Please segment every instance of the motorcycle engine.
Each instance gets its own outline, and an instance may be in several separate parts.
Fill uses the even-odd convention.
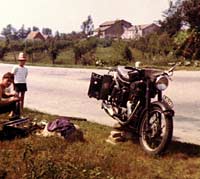
[[[132,82],[130,85],[130,87],[129,100],[133,100],[135,97],[139,97],[140,96],[142,91],[141,88],[141,81],[134,81],[136,82]]]
[[[132,116],[133,113],[137,108],[140,102],[141,89],[142,89],[141,81],[133,81],[129,83],[126,83],[126,84],[120,81],[114,73],[114,75],[112,80],[113,82],[111,86],[110,84],[110,92],[107,98],[108,99],[103,98],[105,99],[102,104],[102,108],[111,116],[116,119],[116,118],[123,123],[129,122],[127,121],[134,116]]]
[[[120,120],[126,121],[132,112],[136,107],[138,103],[139,99],[138,95],[139,95],[141,90],[138,82],[133,82],[128,86],[114,86],[110,97],[110,101],[112,105],[112,106],[115,110],[114,109],[115,116],[120,116]]]
[[[126,103],[128,99],[129,95],[129,93],[128,89],[124,88],[122,88],[122,89],[115,86],[112,91],[111,96],[111,100],[114,105],[122,107],[126,107]]]

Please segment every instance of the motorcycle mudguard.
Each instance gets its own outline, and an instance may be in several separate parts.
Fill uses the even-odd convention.
[[[160,107],[165,115],[168,115],[173,117],[174,115],[174,111],[166,102],[162,101],[155,101],[151,103],[151,106],[156,106]]]

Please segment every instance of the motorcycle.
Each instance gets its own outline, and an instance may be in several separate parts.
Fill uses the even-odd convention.
[[[167,148],[172,140],[173,132],[173,115],[174,117],[173,103],[169,97],[163,95],[163,91],[167,89],[171,77],[175,68],[178,64],[175,65],[167,71],[163,71],[151,68],[139,68],[127,66],[118,66],[108,71],[108,74],[102,75],[93,72],[91,76],[89,88],[87,96],[95,98],[98,100],[102,100],[102,107],[108,115],[117,120],[120,125],[128,128],[139,137],[140,144],[144,151],[151,155],[157,155],[163,153]]]

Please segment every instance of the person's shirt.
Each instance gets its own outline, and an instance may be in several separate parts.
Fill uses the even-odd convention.
[[[17,65],[13,67],[12,72],[14,75],[14,83],[26,83],[26,79],[28,74],[28,69],[26,67],[22,67],[18,65]]]

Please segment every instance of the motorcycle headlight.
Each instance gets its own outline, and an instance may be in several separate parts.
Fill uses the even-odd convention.
[[[168,86],[168,78],[165,76],[161,76],[157,77],[156,81],[155,84],[156,82],[156,87],[157,89],[162,91],[166,89]]]

